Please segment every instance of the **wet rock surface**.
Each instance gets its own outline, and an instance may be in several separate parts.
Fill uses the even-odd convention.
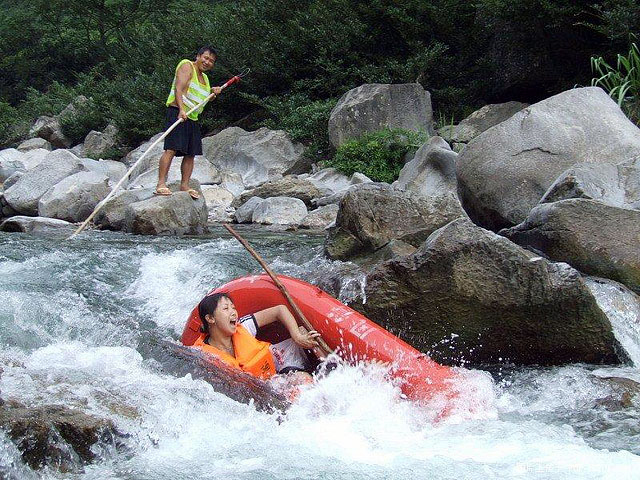
[[[65,473],[81,473],[86,465],[96,460],[100,456],[95,452],[104,451],[117,451],[123,448],[125,435],[119,432],[111,421],[95,417],[79,411],[60,406],[27,407],[13,402],[0,403],[0,425],[16,445],[25,463],[35,470],[40,470],[46,467]]]
[[[389,328],[401,337],[410,338],[413,345],[442,362],[455,363],[464,359],[472,364],[511,362],[518,364],[556,365],[570,362],[615,363],[625,360],[618,356],[618,346],[605,313],[601,310],[578,272],[566,264],[549,262],[497,235],[474,225],[468,220],[458,219],[433,233],[414,254],[384,263],[367,275],[365,291],[367,302],[355,306],[373,320]]]
[[[73,233],[75,226],[67,221],[44,217],[18,216],[12,216],[4,220],[0,225],[0,230],[7,232],[19,232],[37,235],[60,234],[65,235]]]
[[[520,245],[542,252],[552,260],[566,262],[582,272],[615,280],[624,284],[640,294],[640,211],[609,206],[592,200],[580,199],[570,199],[552,203],[542,204],[532,210],[527,219],[521,224],[510,229],[503,229],[500,233]]]
[[[237,207],[244,204],[248,199],[255,196],[260,198],[279,197],[288,197],[301,199],[308,208],[312,208],[312,199],[320,196],[320,192],[316,186],[308,180],[293,176],[285,176],[285,177],[267,182],[253,189],[244,192],[234,199],[232,206]]]
[[[430,198],[400,191],[387,184],[373,183],[355,186],[349,189],[341,201],[335,225],[330,232],[325,247],[326,252],[331,258],[344,260],[359,254],[372,253],[394,239],[399,239],[417,247],[434,231],[454,219],[466,216],[454,192]]]

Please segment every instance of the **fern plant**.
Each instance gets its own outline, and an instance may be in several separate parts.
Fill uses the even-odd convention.
[[[599,76],[592,79],[592,85],[601,87],[609,93],[609,94],[635,123],[640,122],[640,51],[636,43],[632,41],[628,55],[618,54],[615,68],[606,62],[603,57],[591,57],[591,63],[592,71]]]

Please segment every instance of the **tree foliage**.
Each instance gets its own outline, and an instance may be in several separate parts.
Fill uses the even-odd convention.
[[[163,128],[163,105],[178,60],[192,57],[199,46],[213,43],[221,54],[212,76],[212,84],[219,84],[243,68],[252,68],[247,81],[209,105],[203,119],[204,130],[214,131],[228,125],[285,127],[315,148],[318,155],[325,155],[326,135],[319,127],[328,107],[344,92],[364,83],[418,82],[431,92],[436,110],[456,117],[481,104],[507,100],[536,101],[562,89],[590,82],[590,56],[610,57],[628,46],[628,33],[640,30],[640,6],[630,0],[565,1],[555,0],[475,0],[403,0],[129,0],[0,0],[0,125],[11,125],[0,132],[0,146],[10,144],[38,115],[50,113],[64,90],[69,97],[80,94],[90,97],[99,115],[85,115],[83,126],[72,133],[78,138],[90,126],[116,122],[126,142],[133,146]]]

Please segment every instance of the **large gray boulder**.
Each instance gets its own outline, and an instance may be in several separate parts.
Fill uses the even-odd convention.
[[[291,175],[278,179],[269,181],[255,188],[242,193],[242,194],[234,199],[233,206],[237,207],[243,204],[250,198],[254,196],[263,198],[276,197],[288,197],[297,198],[303,201],[308,208],[312,207],[312,199],[320,196],[320,192],[313,183],[308,180]]]
[[[483,132],[496,125],[506,120],[519,111],[528,106],[528,104],[512,101],[504,103],[487,105],[474,112],[457,125],[444,126],[438,130],[438,134],[450,142],[455,143],[467,143]]]
[[[36,167],[42,163],[46,157],[50,154],[51,150],[49,150],[42,148],[34,149],[25,152],[25,156],[23,157],[23,161],[25,165],[25,170],[30,170]]]
[[[399,128],[433,134],[433,116],[430,93],[417,83],[407,84],[366,84],[346,92],[340,99],[330,114],[329,123],[329,139],[335,149],[347,140],[359,137],[366,133],[378,131],[387,128]]]
[[[39,137],[49,142],[54,148],[69,148],[72,143],[63,133],[58,116],[51,117],[49,116],[41,116],[35,121],[28,134],[33,137]]]
[[[204,156],[196,156],[194,159],[194,168],[190,177],[202,185],[208,185],[220,183],[221,177],[217,168]],[[134,169],[128,188],[151,188],[157,186],[158,177],[159,155],[148,162],[143,161],[148,168],[142,173],[134,177],[134,173],[139,169]],[[172,160],[167,179],[167,184],[181,181],[181,169],[182,157],[176,157]]]
[[[0,150],[0,183],[2,183],[16,172],[22,172],[34,168],[41,163],[44,158],[49,154],[49,151],[44,149],[35,149],[23,152],[13,148]]]
[[[255,206],[252,216],[252,222],[257,223],[271,225],[298,225],[308,213],[306,206],[300,199],[288,197],[269,197]]]
[[[93,222],[101,229],[113,230],[117,231],[122,230],[127,212],[127,207],[131,204],[144,200],[147,200],[153,197],[153,189],[136,189],[134,190],[120,190],[100,209],[94,218]]]
[[[220,174],[221,180],[219,185],[232,193],[234,197],[239,195],[245,190],[245,186],[243,182],[242,177],[239,173],[226,171],[221,171]]]
[[[164,151],[164,144],[162,140],[151,149],[140,163],[132,172],[130,178],[133,179],[149,169],[152,162],[157,165]],[[129,168],[136,163],[162,134],[163,133],[158,133],[147,141],[143,143],[135,149],[128,153],[121,161]]]
[[[187,192],[178,191],[169,196],[157,196],[131,204],[126,207],[124,220],[122,224],[122,230],[130,233],[150,235],[196,235],[205,233],[207,229],[207,207],[202,196],[197,200],[192,199]]]
[[[456,163],[458,155],[452,151],[448,143],[440,137],[434,136],[417,150],[412,160],[404,165],[400,173],[397,181],[392,184],[395,188],[423,196],[436,196],[450,193],[457,194]]]
[[[244,204],[237,208],[233,215],[234,221],[237,223],[251,223],[253,218],[253,213],[255,209],[258,205],[264,201],[264,199],[259,197],[250,197]]]
[[[567,91],[530,106],[473,139],[461,153],[457,163],[458,183],[463,204],[472,219],[478,224],[494,230],[515,225],[523,221],[560,174],[577,163],[620,163],[640,156],[640,131],[624,114],[613,100],[599,87],[587,87]]]
[[[553,260],[566,262],[582,272],[619,281],[640,294],[640,211],[609,206],[596,201],[584,199],[569,199],[562,201],[540,205],[532,210],[526,220],[521,224],[510,229],[502,230],[500,233],[520,245],[540,251]]]
[[[372,183],[372,180],[365,175],[359,172],[354,172],[348,182],[347,188],[340,189],[319,198],[312,199],[312,204],[317,207],[333,204],[339,204],[347,191],[355,185],[359,185],[365,183]],[[322,187],[315,183],[322,192],[323,186],[325,189],[325,193],[329,188],[325,183]],[[340,185],[334,185],[335,189],[341,187]],[[308,178],[313,182],[312,177]]]
[[[606,163],[595,164],[591,163],[579,163],[562,173],[551,186],[540,201],[540,203],[550,203],[571,198],[582,198],[595,200],[615,207],[640,209],[640,159],[635,162],[624,162],[617,165]]]
[[[208,210],[208,222],[229,222],[233,220],[232,212],[236,209],[231,208],[231,204],[234,198],[232,193],[226,189],[218,185],[202,185],[203,196]]]
[[[40,216],[60,219],[72,222],[79,222],[85,220],[93,211],[97,204],[105,198],[110,192],[108,177],[102,174],[93,172],[79,172],[63,179],[51,188],[38,200],[38,212]]]
[[[301,157],[304,150],[303,145],[292,142],[284,131],[262,128],[253,132],[248,132],[238,127],[230,127],[213,136],[203,139],[203,153],[220,170],[239,173],[246,187],[251,188],[273,179],[279,178],[288,173]]]
[[[25,154],[22,152],[14,148],[0,150],[0,183],[2,183],[17,171],[22,171],[26,170],[24,160]]]
[[[49,142],[44,139],[40,138],[32,138],[27,140],[26,140],[21,143],[17,146],[17,150],[22,152],[26,152],[37,149],[44,149],[50,151],[52,150],[52,146]]]
[[[13,216],[3,221],[0,225],[0,231],[11,232],[19,232],[37,235],[43,235],[58,234],[69,235],[73,233],[75,226],[67,221],[43,217],[19,216]]]
[[[66,150],[54,150],[48,154],[38,167],[24,173],[16,183],[6,190],[4,194],[7,202],[13,209],[22,214],[36,216],[38,212],[38,203],[41,197],[52,187],[65,178],[84,169],[80,159]]]
[[[334,194],[348,189],[352,184],[349,177],[332,167],[322,169],[310,174],[299,175],[299,177],[308,181],[317,187],[323,196]]]
[[[325,251],[330,258],[344,260],[361,254],[372,253],[395,238],[418,247],[431,233],[454,219],[466,216],[455,193],[426,197],[401,191],[383,183],[368,183],[355,186],[349,189],[340,203],[340,207],[335,224],[332,228],[325,244]]]
[[[421,351],[428,351],[433,358],[444,363],[456,363],[463,361],[468,364],[501,363],[555,365],[573,362],[602,363],[617,363],[624,359],[617,354],[618,345],[605,314],[599,307],[579,273],[567,264],[549,262],[500,236],[476,226],[467,219],[457,219],[433,233],[414,254],[383,263],[367,276],[365,289],[366,303],[358,306],[369,318],[401,335]]]
[[[108,155],[118,143],[118,130],[115,126],[110,124],[102,132],[91,130],[86,136],[83,143],[84,150],[84,154],[88,157],[95,159],[102,158]]]
[[[5,219],[3,218],[11,217],[17,215],[17,212],[11,207],[8,204],[4,198],[4,194],[0,193],[0,219]],[[17,173],[13,175],[20,175]]]
[[[87,171],[97,173],[108,177],[110,185],[114,185],[126,174],[127,168],[123,163],[117,161],[105,159],[95,160],[89,158],[81,158],[80,160],[82,164]]]
[[[339,208],[338,204],[330,204],[311,211],[300,221],[299,227],[306,229],[323,230],[335,223]]]

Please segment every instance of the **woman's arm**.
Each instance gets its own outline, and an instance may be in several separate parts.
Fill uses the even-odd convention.
[[[300,346],[308,349],[317,346],[316,338],[320,337],[319,333],[313,330],[302,334],[295,319],[289,310],[285,305],[279,305],[259,311],[254,314],[256,321],[258,327],[262,327],[279,320],[287,329],[292,339]]]

